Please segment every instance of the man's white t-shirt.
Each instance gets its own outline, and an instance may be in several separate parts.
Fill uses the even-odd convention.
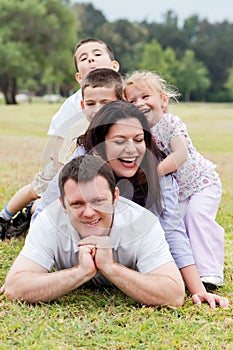
[[[114,218],[112,227],[110,233],[110,237],[112,245],[113,257],[115,261],[129,268],[146,274],[164,264],[174,261],[169,250],[168,244],[165,239],[164,232],[157,217],[146,209],[127,199],[120,197],[114,212]],[[23,248],[20,254],[39,264],[49,271],[54,267],[58,270],[70,268],[78,264],[78,259],[79,249],[77,245],[81,238],[78,233],[71,224],[67,215],[61,205],[59,200],[56,200],[38,215],[37,219],[32,223]],[[92,282],[97,285],[108,285],[109,283],[103,275],[98,272]]]

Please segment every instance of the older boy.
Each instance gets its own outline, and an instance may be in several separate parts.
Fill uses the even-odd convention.
[[[72,97],[68,98],[53,118],[49,129],[48,134],[56,137],[56,142],[52,144],[53,150],[49,146],[43,154],[44,160],[47,156],[48,161],[45,161],[46,166],[35,177],[32,183],[25,186],[18,190],[0,213],[0,239],[8,238],[20,235],[27,231],[30,222],[31,214],[31,206],[24,207],[34,200],[38,199],[46,189],[50,181],[56,173],[58,168],[57,159],[59,150],[68,128],[78,119],[83,118],[80,106],[80,92],[76,92]],[[74,62],[77,71],[75,75],[76,80],[80,83],[88,72],[100,67],[107,67],[119,71],[119,63],[115,61],[112,49],[104,42],[98,39],[89,38],[81,41],[75,48],[74,53]],[[12,217],[19,212],[13,220]]]
[[[30,303],[45,302],[56,299],[74,290],[88,282],[98,287],[114,285],[127,295],[140,303],[148,305],[170,305],[179,306],[183,304],[184,298],[184,285],[180,274],[172,258],[158,219],[150,212],[134,203],[123,198],[119,198],[119,190],[115,186],[115,181],[113,173],[109,165],[97,157],[85,155],[74,159],[63,167],[59,177],[60,199],[55,201],[39,215],[37,219],[31,226],[24,247],[11,268],[5,281],[5,291],[10,300],[22,300]],[[50,272],[54,265],[57,271]]]
[[[81,84],[87,73],[98,68],[110,68],[116,71],[119,71],[119,63],[114,58],[114,54],[111,48],[103,41],[98,39],[88,38],[77,44],[74,51],[74,63],[76,70],[75,79]],[[68,128],[72,126],[74,122],[83,117],[81,112],[80,102],[82,98],[80,89],[76,93],[67,99],[53,118],[49,128],[48,135],[57,137],[57,147],[54,151],[58,152],[60,146],[67,132]],[[57,161],[57,153],[53,156]]]

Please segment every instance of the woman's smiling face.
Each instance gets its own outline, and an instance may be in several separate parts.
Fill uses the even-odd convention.
[[[108,133],[105,139],[105,147],[107,159],[110,165],[117,176],[122,177],[130,177],[134,176],[138,169],[140,165],[145,154],[146,148],[144,137],[144,132],[141,124],[138,119],[133,117],[126,120],[119,120],[110,128]]]

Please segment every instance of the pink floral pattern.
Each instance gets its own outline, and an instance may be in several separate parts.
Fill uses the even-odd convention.
[[[173,137],[183,135],[185,136],[188,144],[188,160],[174,172],[174,176],[179,186],[179,200],[183,200],[206,187],[216,183],[219,177],[216,171],[215,172],[216,165],[207,159],[204,158],[193,145],[186,126],[182,120],[178,116],[170,114],[164,114],[160,121],[151,129],[151,131],[160,150],[169,155],[172,151],[170,145],[170,141]]]

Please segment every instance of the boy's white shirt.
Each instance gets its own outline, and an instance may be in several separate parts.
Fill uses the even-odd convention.
[[[82,111],[81,107],[80,102],[82,98],[81,93],[81,89],[80,89],[72,95],[66,99],[59,109],[53,117],[50,124],[49,129],[47,133],[50,136],[61,136],[60,133],[63,127],[63,125],[66,125],[67,120],[78,114]]]

